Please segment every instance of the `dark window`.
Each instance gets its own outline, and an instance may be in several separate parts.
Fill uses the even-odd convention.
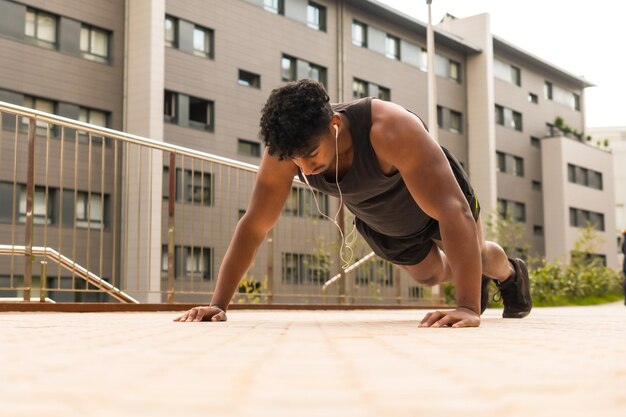
[[[308,78],[315,80],[321,83],[325,86],[326,86],[326,70],[325,68],[315,64],[309,63],[308,76]]]
[[[212,269],[212,260],[213,252],[212,248],[202,247],[181,246],[177,245],[174,248],[174,279],[185,278],[200,277],[204,280],[211,280],[213,276]],[[168,272],[168,260],[167,245],[162,245],[162,272]]]
[[[594,170],[589,169],[572,164],[568,164],[568,182],[573,183],[600,190],[604,189],[603,188],[603,182],[602,173]]]
[[[531,136],[530,138],[531,146],[538,148],[542,147],[541,146],[541,142],[540,138]]]
[[[586,210],[575,208],[569,207],[570,221],[570,226],[574,227],[583,228],[589,225],[600,231],[605,231],[604,214],[602,213],[594,212]]]
[[[460,69],[460,63],[450,60],[449,63],[449,78],[458,82],[461,82]]]
[[[500,125],[504,125],[504,109],[503,107],[499,105],[495,105],[495,112],[496,124]]]
[[[522,121],[522,114],[518,112],[514,111],[512,112],[513,120],[513,128],[516,130],[521,131],[523,130]]]
[[[496,151],[497,157],[497,171],[500,172],[506,172],[506,154],[502,152]]]
[[[261,88],[261,82],[260,75],[256,74],[243,70],[239,70],[238,81],[239,84],[245,86],[257,88]]]
[[[509,218],[509,217],[518,222],[525,222],[526,220],[525,204],[518,202],[502,199],[497,199],[497,208],[498,212],[502,218]]]
[[[212,102],[199,98],[189,96],[189,118],[190,126],[207,130],[213,130],[213,116],[214,106]]]
[[[580,97],[579,95],[574,93],[572,97],[572,106],[574,110],[580,111]]]
[[[524,163],[523,158],[515,156],[513,157],[514,161],[514,166],[513,175],[521,177],[525,176],[524,175]]]
[[[288,215],[300,217],[314,217],[323,219],[329,214],[329,200],[328,195],[314,190],[314,195],[307,189],[296,187],[292,187],[291,192],[288,197],[282,212]],[[322,215],[318,211],[318,205],[321,211]]]
[[[533,180],[532,183],[532,189],[536,191],[541,191],[542,189],[542,185],[540,181]]]
[[[171,91],[165,90],[164,95],[164,117],[165,121],[175,123],[177,120],[177,116],[176,112],[177,106],[177,98],[178,100],[177,94]]]
[[[311,28],[320,31],[326,31],[326,8],[316,3],[309,1],[307,8],[307,25]]]
[[[528,101],[535,104],[538,104],[538,96],[536,94],[530,93],[528,95]]]
[[[101,193],[77,192],[75,208],[76,224],[77,227],[86,227],[99,229],[105,226],[105,213],[108,202],[108,195],[104,195],[104,202]]]
[[[52,224],[54,217],[54,201],[56,189],[49,188],[46,196],[46,187],[42,186],[35,186],[33,198],[33,224]],[[22,223],[26,223],[27,200],[26,189],[26,185],[20,185],[19,191],[18,222]]]
[[[209,173],[205,173],[198,171],[193,171],[188,169],[176,168],[176,201],[185,203],[200,204],[204,206],[209,206],[213,204],[212,188],[212,175]],[[163,178],[164,184],[164,188],[167,188],[167,193],[164,193],[164,197],[169,197],[169,169],[165,167]]]
[[[389,88],[381,87],[379,85],[379,89],[378,98],[385,101],[390,101],[391,99],[391,95],[390,90]]]
[[[309,284],[322,285],[329,279],[329,268],[330,260],[329,256],[325,255],[290,253],[282,253],[281,279],[283,283],[290,284]]]
[[[462,128],[462,114],[459,112],[452,110],[450,110],[450,122],[448,128],[451,132],[457,133],[461,133],[463,129]]]
[[[261,148],[260,143],[246,140],[242,139],[238,139],[238,153],[242,155],[249,156],[260,157],[261,152],[260,150]]]
[[[533,228],[533,232],[535,236],[543,236],[544,234],[544,230],[543,226],[538,225],[534,225]]]
[[[356,99],[363,98],[368,96],[368,83],[365,81],[354,78],[353,81],[353,98]]]
[[[357,268],[355,276],[355,285],[359,286],[361,285],[366,286],[370,284],[377,284],[384,287],[393,287],[393,268],[390,262],[379,259],[378,260],[369,262],[368,263]]]
[[[410,286],[409,289],[409,298],[414,299],[419,299],[424,298],[424,287]]]

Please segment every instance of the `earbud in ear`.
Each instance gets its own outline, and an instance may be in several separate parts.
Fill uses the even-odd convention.
[[[335,132],[337,138],[338,135],[338,127],[337,125],[333,125]]]

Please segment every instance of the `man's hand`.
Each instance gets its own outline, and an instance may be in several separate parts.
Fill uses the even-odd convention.
[[[429,312],[422,320],[419,327],[439,327],[450,326],[454,328],[467,327],[478,327],[480,324],[480,316],[475,312],[466,308],[460,307],[454,310]]]
[[[226,313],[221,308],[214,306],[204,306],[200,307],[195,307],[187,311],[172,321],[179,322],[191,322],[210,321],[217,322],[222,321],[226,321],[227,319]]]

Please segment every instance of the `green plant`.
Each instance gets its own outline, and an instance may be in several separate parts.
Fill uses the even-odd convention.
[[[561,117],[559,116],[555,118],[554,124],[557,128],[561,129],[563,128],[565,124],[564,123],[564,119]]]
[[[268,279],[265,275],[261,281],[261,282],[255,280],[253,276],[247,276],[246,274],[239,284],[238,291],[238,296],[237,303],[250,303],[255,304],[260,302],[267,295]]]

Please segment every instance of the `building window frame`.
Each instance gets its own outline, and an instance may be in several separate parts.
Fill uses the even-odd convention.
[[[261,143],[253,141],[239,138],[237,144],[237,154],[250,157],[257,157],[257,158],[261,156]]]
[[[353,20],[351,28],[352,28],[352,44],[359,47],[366,48],[368,47],[367,30],[368,25],[364,23],[357,20]]]
[[[111,34],[110,31],[82,23],[81,25],[80,38],[80,49],[84,58],[103,63],[109,63],[111,54],[110,45]],[[104,46],[97,46],[103,42]]]
[[[401,57],[401,53],[400,40],[399,38],[390,34],[387,34],[385,44],[385,56],[390,59],[399,61]]]
[[[165,34],[164,33],[165,39],[165,47],[178,48],[178,31],[179,19],[169,15],[166,15],[165,20],[165,24],[164,28]],[[168,29],[168,22],[170,26]]]
[[[284,15],[285,11],[284,0],[263,0],[263,7],[266,11],[279,15]]]
[[[238,72],[238,84],[243,86],[257,89],[261,89],[261,76],[258,74],[250,72],[245,70],[239,69]]]
[[[27,39],[40,46],[52,49],[56,49],[58,42],[58,16],[35,8],[27,7],[26,11],[24,32]],[[51,27],[47,28],[45,27],[48,23],[52,22]]]
[[[308,27],[318,31],[326,32],[327,28],[326,23],[326,7],[314,2],[309,1],[307,5],[307,25]]]
[[[195,24],[194,25],[192,42],[193,54],[197,56],[210,59],[214,59],[214,30]]]

